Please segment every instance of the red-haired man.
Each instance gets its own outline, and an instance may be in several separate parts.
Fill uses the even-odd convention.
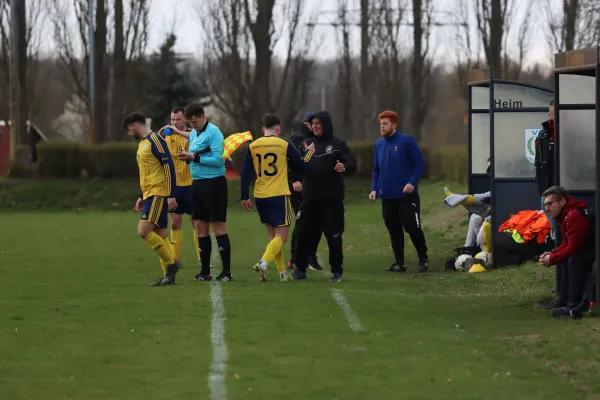
[[[421,225],[420,212],[420,199],[418,194],[417,185],[425,166],[424,158],[414,138],[408,135],[397,131],[398,114],[392,111],[386,111],[379,114],[381,138],[375,143],[374,154],[374,163],[372,179],[372,191],[369,196],[369,200],[381,199],[384,222],[390,235],[395,262],[385,270],[395,272],[405,272],[406,268],[404,256],[404,230],[408,233],[416,249],[419,259],[418,272],[425,272],[428,268],[428,261],[426,241]]]

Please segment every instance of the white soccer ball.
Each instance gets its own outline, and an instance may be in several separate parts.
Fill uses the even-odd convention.
[[[491,265],[492,261],[492,254],[487,252],[479,252],[475,257],[475,258],[483,261],[485,267],[489,267]]]
[[[465,269],[465,265],[466,261],[473,258],[473,257],[467,254],[462,254],[456,259],[455,263],[455,267],[457,271],[464,271]]]

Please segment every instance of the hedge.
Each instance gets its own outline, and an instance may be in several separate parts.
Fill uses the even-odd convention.
[[[16,178],[118,178],[138,178],[138,172],[136,158],[137,143],[114,143],[92,146],[63,141],[49,141],[38,144],[38,161],[34,166],[27,163],[26,148],[17,148],[17,161],[11,170],[10,176]],[[466,146],[446,146],[434,148],[421,147],[426,163],[426,169],[422,178],[449,180],[466,183],[468,160]],[[370,179],[373,161],[373,143],[361,142],[351,142],[349,145],[357,161],[358,169],[356,176],[360,178]],[[235,167],[241,166],[245,149],[247,145],[243,145],[232,157]]]

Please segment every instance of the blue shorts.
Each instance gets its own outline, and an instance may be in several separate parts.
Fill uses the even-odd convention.
[[[293,216],[293,212],[290,200],[290,196],[283,196],[279,196],[264,198],[255,198],[255,202],[261,223],[274,227],[285,226],[290,226]]]
[[[149,222],[155,225],[159,228],[163,229],[168,227],[168,205],[167,198],[162,196],[150,196],[143,200],[143,208],[140,220]]]
[[[191,186],[177,186],[175,189],[173,194],[178,206],[175,210],[169,210],[169,213],[178,214],[192,214],[192,203]]]

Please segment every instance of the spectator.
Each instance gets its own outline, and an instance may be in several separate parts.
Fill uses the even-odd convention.
[[[385,270],[395,272],[406,272],[404,253],[404,230],[408,233],[416,249],[419,259],[418,272],[425,272],[429,268],[426,242],[421,224],[420,213],[420,201],[417,185],[425,166],[424,158],[415,139],[411,136],[397,131],[398,114],[392,111],[385,111],[379,115],[381,136],[375,144],[372,183],[372,191],[369,196],[370,200],[382,199],[382,207],[383,219],[390,236],[395,262]]]
[[[570,310],[581,303],[586,284],[586,278],[595,259],[594,236],[594,225],[590,214],[587,209],[587,203],[570,196],[564,188],[557,186],[552,186],[543,193],[545,210],[549,212],[550,216],[558,221],[561,232],[562,240],[561,244],[550,252],[546,252],[540,256],[540,263],[545,266],[558,265],[557,271],[560,275],[559,285],[557,289],[558,299],[552,310],[552,314],[557,317],[562,316],[570,316]]]

